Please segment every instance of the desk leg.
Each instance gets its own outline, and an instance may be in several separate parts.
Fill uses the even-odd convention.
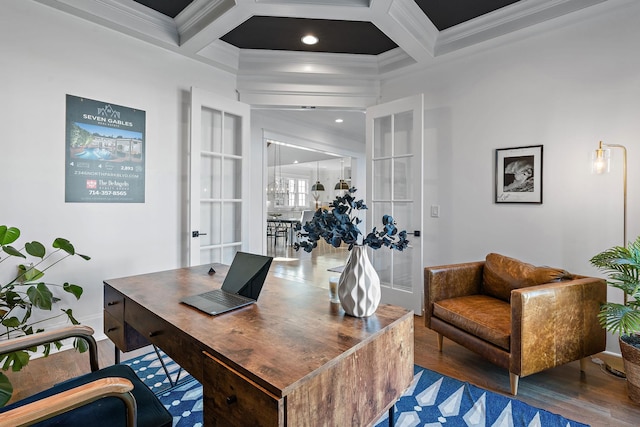
[[[394,410],[395,404],[389,408],[389,426],[392,427],[394,426]]]
[[[120,352],[118,348],[119,347],[115,347],[114,360],[114,364],[119,364],[120,362]]]

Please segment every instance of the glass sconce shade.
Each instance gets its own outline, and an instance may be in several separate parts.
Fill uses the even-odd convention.
[[[610,149],[603,149],[601,144],[599,148],[592,152],[592,159],[591,163],[592,167],[592,173],[598,174],[609,173],[610,171]]]

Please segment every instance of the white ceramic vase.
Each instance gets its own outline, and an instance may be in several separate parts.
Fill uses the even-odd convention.
[[[368,257],[366,246],[354,246],[351,251],[348,261],[340,277],[338,285],[338,294],[341,305],[347,314],[356,317],[367,317],[373,314],[376,310],[379,304],[381,298],[380,281],[379,277]]]

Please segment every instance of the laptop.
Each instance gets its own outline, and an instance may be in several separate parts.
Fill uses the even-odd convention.
[[[220,289],[216,289],[182,299],[181,303],[189,305],[211,315],[215,315],[227,312],[255,303],[261,291],[273,258],[271,257],[241,252],[237,252]]]

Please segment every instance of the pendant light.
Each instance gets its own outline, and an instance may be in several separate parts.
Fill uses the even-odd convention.
[[[317,180],[315,184],[311,187],[312,196],[314,197],[315,203],[315,209],[319,209],[319,203],[320,193],[324,192],[326,190],[325,189],[324,185],[320,183],[319,178],[319,162],[317,162],[317,175],[316,173]]]
[[[319,162],[317,162],[317,175],[316,173],[317,180],[315,184],[311,187],[312,192],[324,192],[325,190],[324,186],[319,180]]]
[[[267,146],[274,145],[274,180],[269,183],[267,190],[269,196],[273,199],[275,206],[284,206],[288,198],[289,191],[286,179],[282,177],[280,150],[280,143],[273,141],[267,141]]]
[[[341,159],[341,177],[338,183],[335,185],[334,190],[349,190],[349,185],[344,179],[344,168],[343,170],[344,159]]]

